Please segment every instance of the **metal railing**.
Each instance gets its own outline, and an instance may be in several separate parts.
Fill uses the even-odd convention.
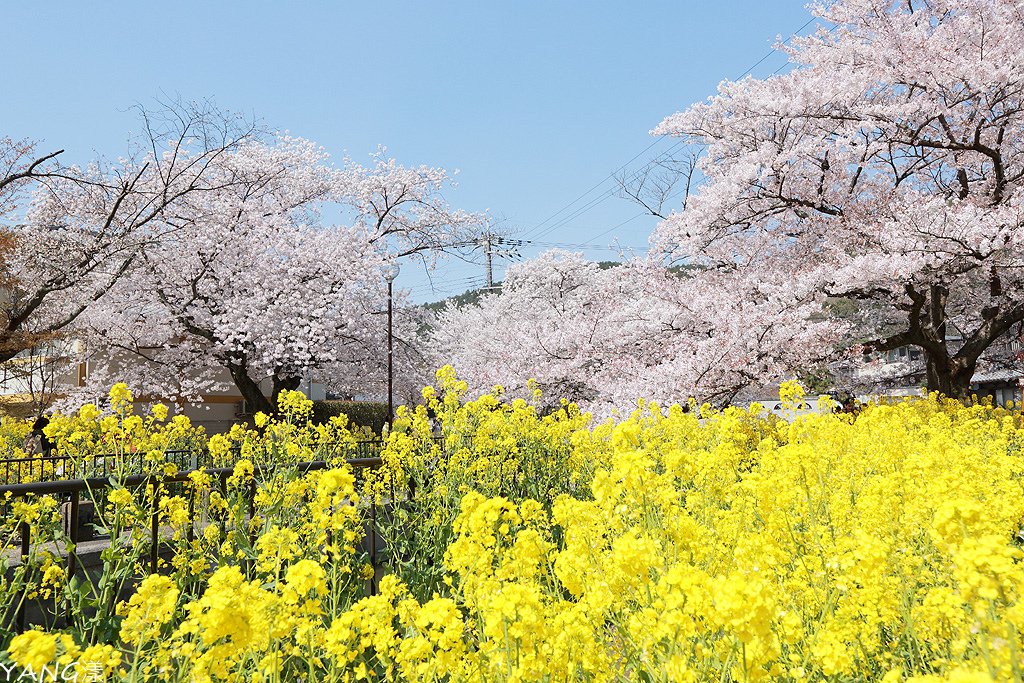
[[[5,485],[33,482],[56,481],[69,479],[105,477],[124,472],[139,473],[152,469],[152,463],[148,462],[144,452],[128,453],[105,453],[77,456],[61,453],[50,455],[31,455],[19,458],[0,458],[0,481]],[[177,449],[162,452],[160,464],[171,463],[182,469],[196,469],[210,466],[209,455],[205,449]]]
[[[62,499],[67,505],[66,529],[71,542],[75,547],[80,539],[80,511],[83,493],[100,494],[115,486],[129,487],[146,485],[151,487],[152,505],[149,534],[149,572],[158,572],[161,540],[160,533],[160,500],[171,485],[186,483],[193,472],[202,471],[218,482],[222,495],[226,495],[228,479],[234,472],[234,467],[185,469],[169,476],[158,473],[141,473],[116,478],[108,476],[19,483],[0,485],[0,501],[9,496],[13,499],[36,495],[52,495]],[[378,568],[377,545],[377,502],[369,496],[367,534],[369,563],[374,571],[374,577],[369,579],[369,590],[372,595],[376,592],[376,572]],[[281,469],[295,470],[299,475],[335,466],[341,461],[316,460],[303,462],[253,466],[256,472],[262,474]],[[24,563],[31,555],[32,541],[31,524],[21,521],[19,528],[21,558]],[[347,458],[343,461],[355,470],[374,469],[382,465],[379,455]],[[15,616],[15,626],[19,633],[26,629],[26,609],[30,587],[26,585]],[[195,496],[190,496],[188,510],[188,541],[194,540],[196,531]],[[244,494],[249,520],[254,516],[256,488],[255,482],[251,481]],[[76,550],[67,553],[67,580],[71,578],[78,569]],[[248,530],[250,544],[256,543],[256,531]],[[380,442],[365,442],[374,443],[379,451]],[[111,538],[111,545],[118,539]],[[392,491],[392,503],[396,499]]]
[[[58,452],[48,455],[33,455],[17,458],[0,458],[0,484],[7,485],[34,482],[43,482],[142,474],[149,473],[171,463],[179,470],[191,470],[211,468],[217,466],[206,447],[190,449],[173,449],[161,452],[161,459],[149,460],[147,452],[105,453],[78,455]],[[321,443],[317,447],[333,449],[332,455],[340,455],[339,451],[343,451],[347,457],[358,458],[377,457],[383,444],[380,440],[364,440],[353,443]],[[239,457],[240,447],[233,447],[234,456]]]

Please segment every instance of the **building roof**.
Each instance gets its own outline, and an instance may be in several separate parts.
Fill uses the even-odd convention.
[[[1007,382],[1017,381],[1021,379],[1022,375],[1021,370],[1007,369],[997,369],[984,372],[975,373],[972,379],[972,383],[984,383]]]

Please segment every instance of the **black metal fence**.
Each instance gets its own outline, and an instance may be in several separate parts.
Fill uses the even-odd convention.
[[[33,482],[54,481],[81,478],[107,477],[122,473],[141,473],[153,468],[153,464],[148,462],[143,452],[119,454],[105,453],[76,456],[65,454],[43,455],[31,455],[19,458],[0,458],[0,481],[5,485]],[[189,450],[170,450],[163,452],[160,464],[172,463],[180,469],[197,469],[209,466],[209,453],[202,449]]]
[[[177,449],[162,451],[159,459],[151,460],[146,452],[106,453],[79,455],[57,452],[47,455],[0,458],[0,484],[7,485],[34,482],[47,482],[74,479],[104,478],[112,476],[129,476],[161,471],[166,464],[173,464],[178,471],[213,468],[217,466],[208,450],[204,447],[191,449]],[[319,444],[318,448],[331,450],[331,457],[359,458],[378,457],[382,444],[381,440],[365,440],[352,443],[331,443]],[[239,458],[240,447],[234,447],[233,454]]]
[[[156,573],[159,567],[160,545],[160,498],[170,494],[170,487],[183,484],[194,471],[202,471],[218,482],[222,494],[226,494],[228,478],[234,473],[234,467],[204,468],[184,468],[171,476],[158,473],[143,473],[117,477],[107,476],[0,484],[0,500],[8,500],[31,496],[46,495],[54,496],[65,503],[65,527],[72,544],[79,544],[81,531],[80,517],[83,493],[97,498],[103,496],[108,488],[116,486],[130,487],[146,485],[151,487],[152,507],[149,534],[149,572]],[[368,581],[371,594],[376,592],[376,574],[378,567],[377,505],[373,497],[369,497],[367,528],[367,545],[369,563],[374,571],[374,577]],[[254,469],[262,474],[271,469],[285,468],[301,474],[334,466],[338,461],[316,460],[287,464],[256,464]],[[377,454],[345,458],[345,462],[356,471],[378,468],[383,462]],[[23,563],[30,556],[33,541],[30,524],[23,522],[19,525],[20,547]],[[27,586],[14,616],[16,631],[23,632],[26,626]],[[189,496],[188,541],[194,540],[196,531],[195,496]],[[254,515],[256,487],[253,482],[245,492],[249,518]],[[76,551],[67,554],[67,580],[78,570]],[[379,453],[380,442],[364,442],[353,449],[357,452],[375,450]],[[256,543],[255,532],[250,531],[250,543]],[[41,457],[23,460],[47,460]],[[392,490],[392,504],[396,500]]]

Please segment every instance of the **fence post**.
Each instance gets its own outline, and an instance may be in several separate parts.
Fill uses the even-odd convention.
[[[159,549],[159,518],[160,486],[159,479],[154,476],[151,480],[153,492],[153,508],[151,520],[151,538],[150,561],[151,574],[157,574]]]
[[[28,522],[24,521],[20,523],[21,545],[21,562],[26,575],[29,573],[27,566],[30,553],[31,535],[31,527]],[[17,633],[24,633],[26,626],[26,612],[29,587],[26,576],[26,582],[24,586],[19,604],[17,615]]]
[[[253,527],[255,512],[255,505],[256,485],[254,477],[248,484],[246,495],[247,500],[248,516],[246,534],[251,548],[255,551],[255,547],[257,540],[257,535]],[[247,562],[248,568],[253,575],[255,573],[256,563],[254,559]]]
[[[370,595],[377,595],[376,579],[377,563],[377,557],[376,508],[375,497],[371,494],[370,503],[369,547],[370,560],[370,564],[373,574],[370,578]]]
[[[256,484],[254,479],[248,483],[247,498],[247,502],[249,518],[249,522],[248,537],[251,545],[256,543],[256,535],[253,530],[252,523],[255,516],[255,506]]]
[[[76,489],[71,494],[69,516],[69,536],[72,546],[68,551],[67,566],[67,580],[69,583],[76,570],[77,562],[77,546],[79,539],[79,521],[80,499],[80,491]],[[71,596],[69,592],[66,601],[65,618],[66,622],[70,620],[71,602]]]
[[[222,472],[219,476],[221,495],[225,502],[227,502],[227,474]],[[222,514],[219,526],[220,530],[220,542],[223,543],[226,537],[227,529],[227,516]]]
[[[186,487],[191,486],[188,507],[188,513],[189,527],[187,533],[187,539],[191,544],[195,539],[195,501],[197,493],[197,488],[189,483],[186,483]]]

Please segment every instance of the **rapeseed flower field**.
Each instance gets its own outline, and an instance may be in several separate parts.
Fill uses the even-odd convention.
[[[504,401],[501,388],[472,401],[449,367],[416,409],[402,409],[383,446],[381,467],[360,472],[331,457],[331,445],[356,439],[343,420],[311,426],[308,402],[298,393],[285,394],[281,415],[209,440],[209,452],[234,471],[222,488],[202,472],[158,498],[151,484],[114,487],[96,501],[99,523],[113,538],[99,574],[68,578],[58,557],[41,547],[5,572],[0,594],[12,608],[26,595],[69,608],[66,619],[3,635],[5,665],[27,671],[72,672],[82,680],[193,681],[795,681],[973,682],[1022,680],[1024,612],[1021,523],[1024,512],[1024,427],[1019,411],[929,397],[868,405],[855,414],[823,411],[786,422],[757,407],[662,406],[643,402],[628,418],[597,423],[570,403],[544,415],[530,401]],[[90,410],[52,420],[53,439],[86,449],[144,444],[154,473],[167,473],[160,454],[196,431],[163,411],[136,417],[121,387],[109,413]],[[57,499],[9,499],[4,543],[16,545],[18,525],[29,524],[38,539],[66,544]],[[159,572],[148,572],[145,535],[155,513],[167,533]],[[371,520],[382,545],[375,572],[363,541]],[[792,408],[804,401],[799,385],[787,382],[780,393]],[[302,472],[291,463],[326,459],[325,469]]]

